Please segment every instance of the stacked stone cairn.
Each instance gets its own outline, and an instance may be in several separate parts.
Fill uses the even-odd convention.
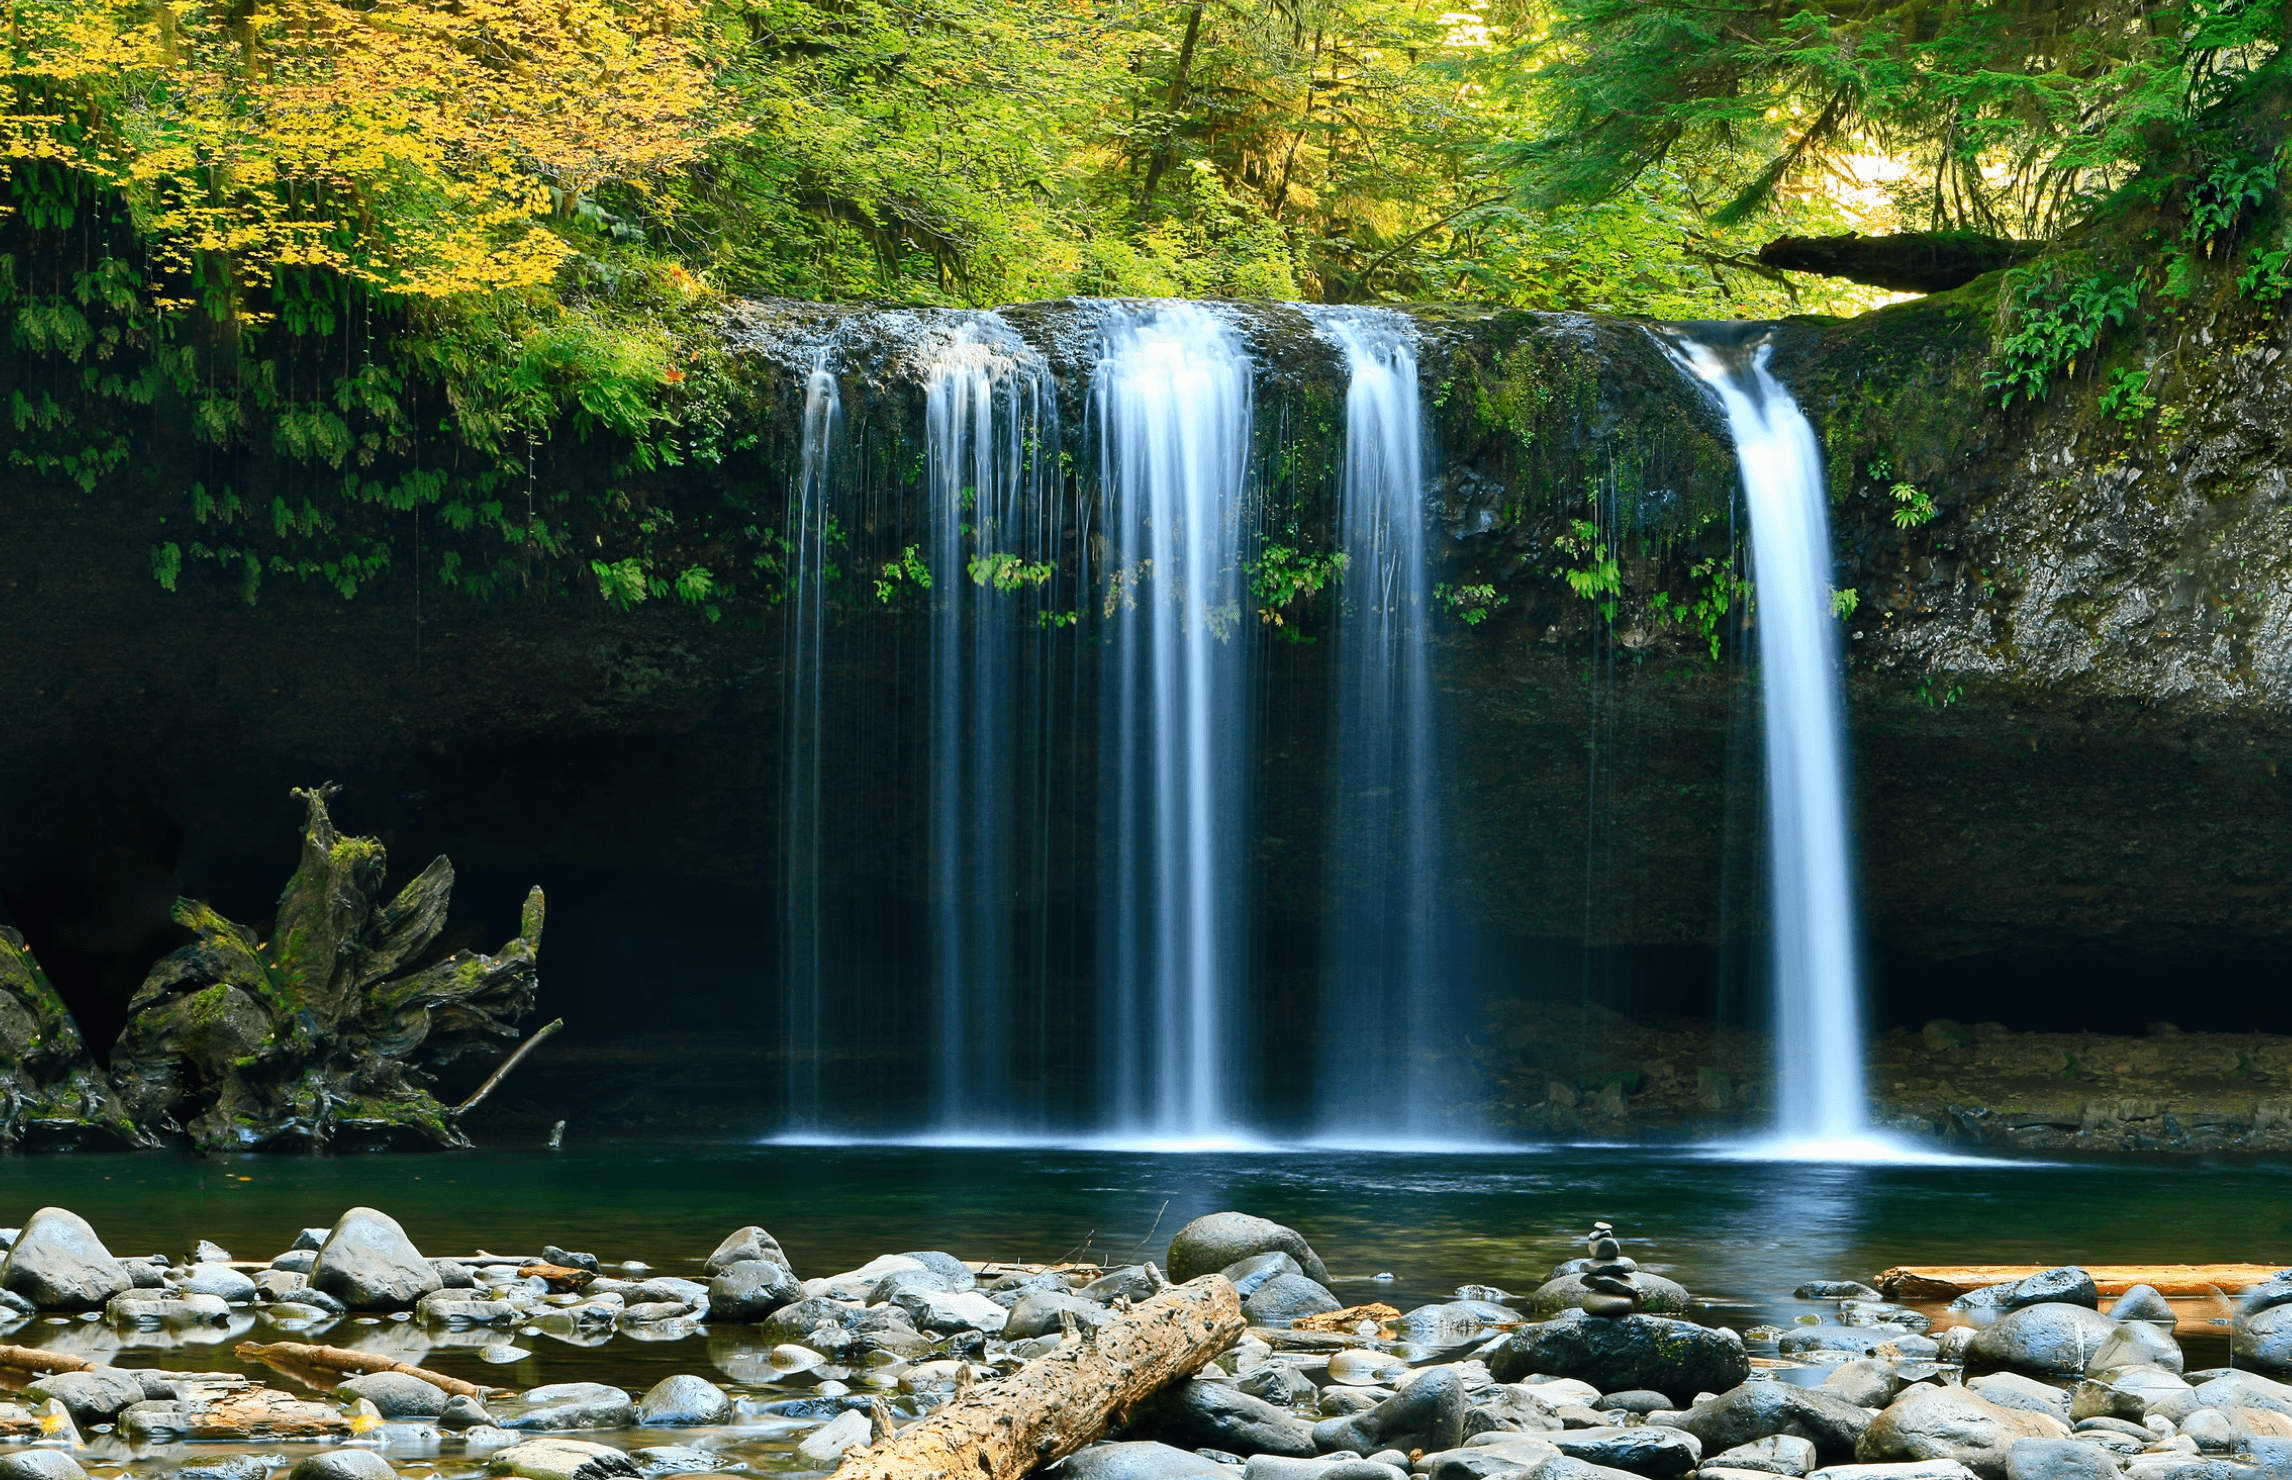
[[[1637,1282],[1635,1262],[1623,1256],[1611,1224],[1596,1221],[1587,1240],[1592,1265],[1583,1275],[1581,1281],[1587,1291],[1580,1308],[1588,1316],[1613,1319],[1640,1311],[1644,1298]]]

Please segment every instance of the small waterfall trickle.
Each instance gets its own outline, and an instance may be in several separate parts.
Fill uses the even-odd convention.
[[[1423,425],[1414,324],[1404,313],[1372,309],[1310,310],[1320,334],[1343,352],[1349,374],[1339,535],[1346,564],[1340,583],[1336,638],[1336,727],[1329,876],[1329,938],[1322,991],[1319,1129],[1324,1136],[1350,1141],[1428,1140],[1455,1135],[1454,1109],[1472,1097],[1444,1051],[1467,1031],[1454,1003],[1453,957],[1438,907],[1443,885],[1430,626],[1433,605],[1425,538]]]
[[[1102,667],[1099,946],[1101,1091],[1114,1132],[1172,1142],[1230,1137],[1243,1026],[1238,1001],[1244,973],[1247,899],[1243,841],[1248,816],[1246,679],[1249,630],[1243,619],[1243,510],[1253,409],[1251,363],[1238,333],[1214,312],[1190,303],[1112,306],[1092,386],[1099,442],[1104,535],[1102,628],[1111,642]]]
[[[782,901],[782,997],[786,1131],[811,1134],[822,1130],[821,1065],[827,1043],[823,1028],[823,920],[821,904],[824,675],[828,565],[830,460],[841,423],[840,389],[824,349],[818,352],[806,381],[797,484],[792,498],[787,607],[784,854]]]
[[[1043,1002],[1025,990],[1035,974],[1020,935],[1015,901],[1023,892],[1021,872],[1046,854],[1028,826],[1040,813],[1045,740],[1026,723],[1045,706],[1022,689],[1043,665],[1022,663],[1029,634],[1016,603],[1054,580],[1060,530],[1057,499],[1044,496],[1056,434],[1055,396],[1046,364],[993,313],[960,316],[918,351],[925,382],[928,567],[933,574],[930,640],[930,820],[931,975],[934,1034],[933,1118],[941,1134],[1007,1133],[1038,1117],[1043,1068],[1039,1032]]]
[[[1872,1138],[1868,1117],[1837,619],[1832,611],[1832,561],[1820,444],[1794,399],[1769,370],[1772,347],[1764,325],[1698,325],[1672,328],[1659,337],[1682,369],[1715,392],[1736,444],[1751,525],[1752,568],[1766,761],[1778,1130],[1786,1155],[1858,1157],[1886,1149]]]

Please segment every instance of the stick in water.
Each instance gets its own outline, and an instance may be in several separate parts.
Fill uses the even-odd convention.
[[[457,1120],[470,1112],[484,1100],[532,1050],[563,1026],[562,1018],[553,1020],[539,1029],[520,1045],[478,1088],[470,1097],[447,1113]]]

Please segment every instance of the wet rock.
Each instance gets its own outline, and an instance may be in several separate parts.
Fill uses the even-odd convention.
[[[2082,1374],[2094,1353],[2116,1332],[2116,1323],[2097,1311],[2073,1304],[2047,1303],[2014,1308],[1974,1337],[1967,1348],[1970,1360],[2035,1373],[2073,1375]]]
[[[1821,1387],[1862,1407],[1884,1408],[1899,1392],[1903,1382],[1899,1372],[1893,1364],[1882,1360],[1862,1359],[1841,1364],[1825,1376]]]
[[[1159,1286],[1143,1264],[1136,1264],[1113,1269],[1075,1292],[1085,1298],[1102,1303],[1110,1303],[1119,1297],[1135,1302],[1150,1298],[1158,1292]]]
[[[976,1288],[976,1275],[960,1258],[946,1252],[925,1250],[921,1251],[906,1251],[898,1257],[914,1260],[951,1281],[951,1288],[959,1294]]]
[[[126,1270],[114,1259],[86,1221],[68,1210],[50,1207],[35,1211],[0,1267],[0,1287],[15,1292],[42,1310],[83,1310],[103,1307],[113,1296],[134,1287]]]
[[[1505,1307],[1477,1301],[1453,1301],[1416,1307],[1389,1323],[1392,1334],[1398,1339],[1444,1345],[1453,1344],[1469,1338],[1473,1333],[1493,1327],[1517,1325],[1521,1322],[1520,1314]]]
[[[369,1400],[384,1419],[436,1418],[445,1411],[451,1396],[435,1385],[406,1373],[384,1371],[353,1378],[336,1385],[336,1393]]]
[[[872,1306],[890,1301],[899,1291],[908,1289],[946,1293],[957,1293],[970,1287],[958,1283],[939,1271],[923,1266],[896,1269],[876,1283],[863,1298],[863,1303]]]
[[[1800,1299],[1851,1299],[1874,1300],[1882,1298],[1880,1292],[1860,1282],[1818,1280],[1804,1283],[1793,1292]]]
[[[1062,1330],[1061,1312],[1071,1313],[1083,1335],[1093,1335],[1112,1313],[1109,1307],[1078,1295],[1044,1291],[1029,1294],[1012,1307],[1001,1332],[1008,1341],[1059,1334]]]
[[[531,1307],[504,1300],[472,1299],[453,1291],[441,1290],[422,1297],[416,1304],[415,1317],[424,1324],[460,1328],[476,1326],[509,1326],[518,1324]]]
[[[706,1379],[690,1374],[677,1374],[663,1379],[648,1390],[637,1404],[636,1421],[644,1427],[668,1427],[719,1424],[730,1421],[735,1411],[734,1401],[724,1390]]]
[[[2005,1480],[2116,1480],[2122,1472],[2115,1455],[2097,1445],[2070,1439],[2031,1439],[2017,1440],[2008,1450]]]
[[[477,1282],[470,1267],[458,1260],[434,1260],[429,1261],[434,1272],[438,1275],[441,1289],[447,1291],[465,1291],[477,1288]]]
[[[2237,1316],[2248,1317],[2270,1308],[2292,1303],[2292,1269],[2276,1272],[2265,1281],[2246,1287],[2237,1294],[2235,1307]]]
[[[445,1407],[437,1416],[437,1427],[450,1431],[461,1431],[481,1425],[492,1425],[494,1421],[491,1414],[475,1399],[467,1395],[458,1394],[450,1397]]]
[[[1173,1282],[1181,1283],[1220,1270],[1249,1256],[1279,1251],[1295,1259],[1305,1277],[1325,1286],[1330,1274],[1301,1234],[1289,1227],[1239,1212],[1219,1212],[1193,1220],[1173,1235],[1164,1264]]]
[[[228,1302],[253,1300],[257,1292],[255,1281],[249,1275],[220,1264],[207,1263],[190,1265],[174,1286],[183,1293],[211,1294]]]
[[[1384,1448],[1436,1451],[1462,1446],[1466,1392],[1463,1377],[1451,1367],[1428,1370],[1404,1390],[1364,1413],[1324,1420],[1312,1428],[1312,1440],[1321,1452],[1346,1449],[1365,1454]]]
[[[1042,1473],[1046,1480],[1197,1480],[1230,1480],[1231,1470],[1183,1449],[1151,1440],[1094,1444],[1083,1448]]]
[[[53,1374],[29,1383],[24,1390],[34,1401],[59,1401],[77,1426],[84,1430],[94,1425],[112,1422],[123,1408],[147,1398],[142,1382],[131,1372],[121,1369],[100,1367],[88,1370]]]
[[[1476,1445],[1452,1450],[1427,1452],[1413,1466],[1427,1480],[1539,1480],[1545,1473],[1601,1473],[1598,1467],[1560,1455],[1556,1448],[1539,1440],[1520,1438],[1497,1444]]]
[[[929,1269],[922,1262],[903,1255],[885,1255],[873,1259],[857,1269],[820,1279],[804,1281],[806,1298],[820,1298],[863,1303],[884,1277],[896,1271]]]
[[[760,1226],[750,1225],[734,1231],[721,1242],[704,1263],[704,1272],[713,1276],[735,1263],[747,1261],[764,1261],[793,1272],[793,1265],[773,1236]]]
[[[395,1472],[389,1463],[373,1450],[344,1448],[313,1455],[299,1461],[289,1473],[288,1480],[395,1480]]]
[[[2232,1348],[2237,1356],[2271,1373],[2292,1376],[2292,1304],[2270,1306],[2241,1323],[2232,1333]]]
[[[179,1297],[129,1290],[113,1297],[105,1308],[105,1318],[112,1326],[145,1328],[208,1326],[227,1324],[231,1314],[229,1305],[217,1296],[197,1294]]]
[[[833,1468],[847,1450],[869,1444],[873,1433],[873,1423],[866,1411],[848,1409],[804,1437],[797,1445],[797,1454],[810,1465],[817,1468]]]
[[[555,1438],[524,1441],[493,1453],[487,1466],[494,1475],[518,1476],[525,1480],[632,1480],[640,1473],[635,1462],[625,1452],[611,1446],[585,1441]],[[345,1480],[367,1480],[367,1477],[345,1477]]]
[[[1867,1356],[1894,1339],[1898,1332],[1882,1327],[1859,1327],[1833,1323],[1824,1323],[1810,1326],[1793,1326],[1778,1339],[1778,1350],[1785,1355],[1813,1352],[1845,1352]]]
[[[1540,1317],[1548,1317],[1566,1309],[1582,1309],[1585,1297],[1591,1293],[1583,1283],[1589,1271],[1566,1274],[1544,1284],[1529,1297],[1529,1312]],[[1685,1287],[1665,1278],[1642,1271],[1633,1271],[1632,1282],[1640,1294],[1640,1309],[1659,1314],[1678,1313],[1688,1309],[1691,1297]]]
[[[2151,1286],[2142,1284],[2133,1286],[2115,1300],[2107,1313],[2117,1322],[2140,1321],[2162,1326],[2169,1330],[2177,1324],[2177,1317],[2167,1300]]]
[[[1301,1459],[1270,1455],[1251,1456],[1243,1471],[1243,1480],[1408,1480],[1405,1455],[1398,1464],[1376,1459]]]
[[[1243,1314],[1252,1326],[1281,1327],[1308,1316],[1329,1313],[1343,1308],[1342,1303],[1324,1286],[1303,1275],[1281,1273],[1266,1281],[1242,1302]]]
[[[1707,1468],[1724,1468],[1803,1478],[1818,1462],[1815,1446],[1807,1439],[1794,1435],[1776,1434],[1734,1447],[1710,1457]]]
[[[282,1253],[272,1261],[271,1269],[306,1275],[316,1262],[316,1250],[295,1249]]]
[[[2077,1266],[2063,1266],[2033,1274],[2018,1281],[1974,1290],[1950,1302],[1949,1309],[1960,1311],[1986,1307],[2003,1312],[2046,1303],[2067,1304],[2098,1310],[2099,1293],[2090,1275]]]
[[[2070,1418],[2069,1395],[2060,1389],[2018,1373],[2004,1372],[1972,1378],[1965,1383],[1968,1389],[1998,1406],[2042,1413],[2064,1421]]]
[[[1813,1471],[1808,1480],[1984,1480],[1972,1470],[1956,1460],[1938,1459],[1908,1462],[1829,1466]]]
[[[601,1273],[601,1263],[596,1255],[588,1252],[572,1251],[553,1244],[544,1244],[542,1251],[543,1262],[562,1267],[580,1269],[593,1274]]]
[[[1304,1270],[1297,1260],[1287,1253],[1273,1251],[1238,1260],[1220,1271],[1235,1287],[1238,1296],[1245,1299],[1269,1280],[1283,1274],[1304,1275]]]
[[[1636,1426],[1572,1430],[1549,1436],[1549,1441],[1567,1456],[1589,1463],[1661,1480],[1688,1474],[1696,1469],[1703,1449],[1699,1440],[1687,1431],[1668,1427]]]
[[[2184,1355],[2172,1335],[2147,1322],[2119,1323],[2116,1330],[2104,1340],[2088,1361],[2086,1370],[2092,1374],[2132,1366],[2154,1367],[2178,1374],[2184,1369]]]
[[[531,1407],[523,1413],[500,1421],[503,1428],[526,1431],[537,1430],[559,1431],[626,1427],[635,1421],[637,1407],[628,1393],[618,1388],[596,1383],[578,1382],[543,1386],[523,1393],[522,1400]]]
[[[727,1321],[749,1323],[762,1321],[775,1312],[802,1299],[802,1287],[791,1272],[778,1263],[765,1260],[740,1260],[725,1265],[708,1284],[707,1295],[711,1316]]]
[[[1504,1340],[1488,1358],[1489,1371],[1501,1382],[1513,1382],[1532,1374],[1578,1378],[1603,1391],[1644,1388],[1661,1392],[1678,1403],[1700,1392],[1723,1392],[1745,1381],[1750,1367],[1739,1336],[1731,1330],[1707,1328],[1667,1317],[1637,1314],[1614,1319],[1596,1319],[1572,1310],[1549,1321],[1523,1328]]]
[[[650,1476],[715,1472],[724,1468],[724,1460],[713,1452],[695,1447],[674,1445],[659,1445],[640,1448],[629,1452],[644,1474]]]
[[[1045,1271],[1040,1273],[1006,1275],[996,1280],[987,1290],[988,1297],[1012,1310],[1029,1295],[1037,1293],[1068,1294],[1073,1293],[1066,1281],[1057,1274]]]
[[[0,1453],[0,1480],[86,1480],[85,1470],[68,1454],[56,1449],[34,1449],[15,1453]]]
[[[1518,1433],[1534,1435],[1558,1431],[1565,1427],[1552,1404],[1529,1388],[1514,1384],[1496,1384],[1476,1395],[1466,1413],[1464,1427],[1467,1440],[1484,1433]]]
[[[1291,1406],[1313,1402],[1318,1397],[1318,1391],[1312,1381],[1290,1363],[1273,1361],[1263,1363],[1244,1376],[1235,1385],[1237,1390],[1278,1406]]]
[[[1742,1382],[1671,1420],[1671,1425],[1697,1436],[1706,1453],[1717,1453],[1775,1435],[1787,1435],[1810,1441],[1821,1464],[1849,1463],[1872,1420],[1865,1408],[1819,1387],[1799,1387],[1774,1381]]]
[[[1222,1384],[1194,1380],[1174,1384],[1141,1410],[1139,1429],[1164,1442],[1191,1449],[1214,1448],[1245,1456],[1264,1453],[1300,1457],[1318,1453],[1314,1427],[1264,1400]]]
[[[1856,1459],[1866,1463],[1953,1459],[1987,1480],[2005,1480],[2008,1451],[2015,1441],[2026,1438],[2052,1439],[2068,1437],[2067,1425],[2045,1415],[2000,1407],[1969,1391],[1922,1383],[1907,1390],[1868,1425],[1856,1447]]]
[[[999,1333],[1007,1323],[1009,1312],[985,1296],[979,1294],[916,1290],[902,1290],[894,1296],[891,1304],[904,1313],[915,1329],[922,1332],[944,1334],[966,1331]]]
[[[440,1278],[394,1219],[372,1208],[355,1207],[343,1213],[320,1250],[309,1275],[310,1288],[332,1294],[353,1310],[401,1309],[413,1306],[421,1297],[442,1288]]]

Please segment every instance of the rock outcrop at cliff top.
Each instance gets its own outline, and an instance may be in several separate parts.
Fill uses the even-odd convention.
[[[417,1081],[467,1055],[495,1055],[516,1040],[519,1021],[532,1010],[545,899],[537,887],[525,899],[520,934],[492,956],[466,950],[428,960],[445,925],[455,873],[443,855],[386,900],[387,853],[377,840],[339,835],[327,810],[332,784],[292,793],[306,805],[301,863],[282,894],[268,941],[196,900],[177,900],[172,918],[196,938],[155,962],[134,997],[106,1077],[20,935],[0,927],[0,1150],[22,1142],[146,1146],[184,1130],[197,1150],[287,1150],[334,1144],[467,1146],[453,1110]]]

